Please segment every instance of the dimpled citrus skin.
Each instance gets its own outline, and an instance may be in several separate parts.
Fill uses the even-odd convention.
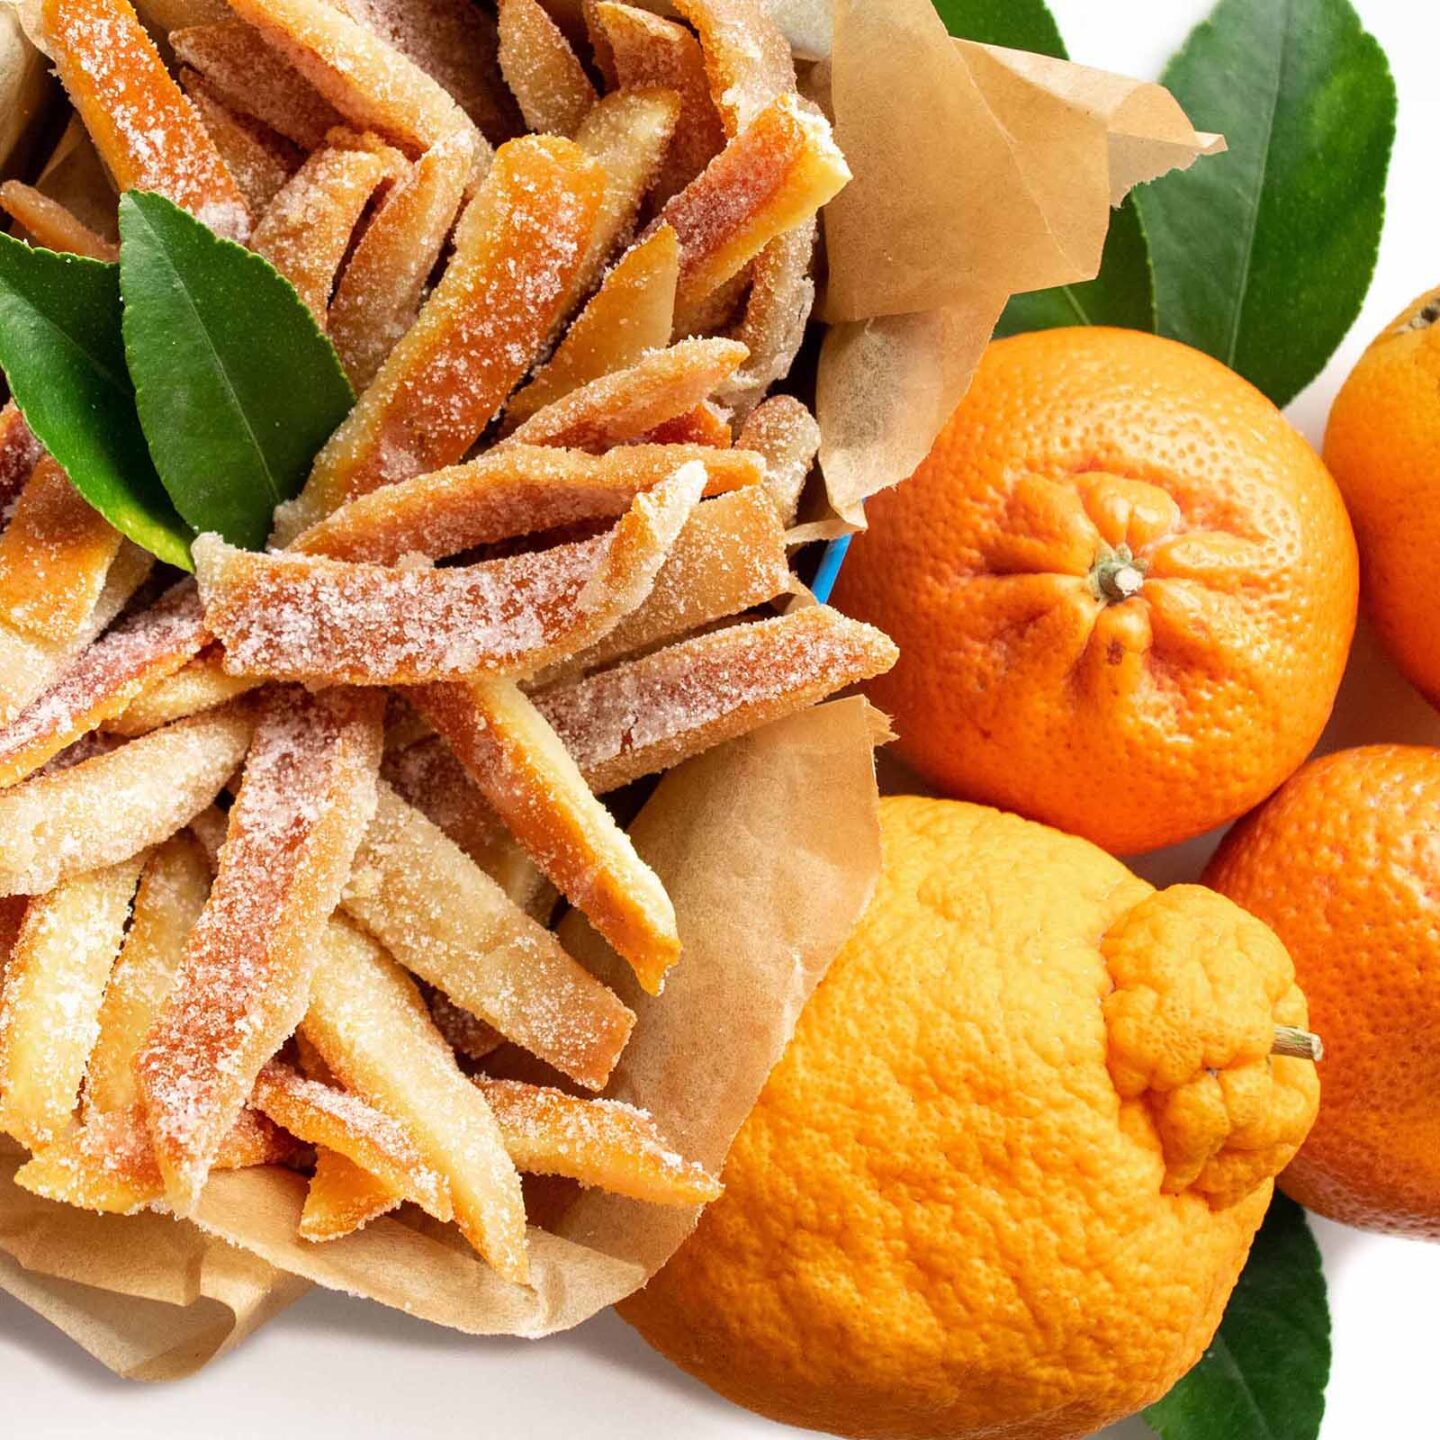
[[[939,790],[1026,813],[1126,855],[1178,842],[1236,816],[1269,794],[1309,754],[1330,712],[1353,632],[1358,584],[1354,539],[1337,488],[1312,450],[1260,393],[1217,361],[1175,342],[1130,331],[1091,327],[1022,334],[990,345],[966,396],[913,478],[867,503],[869,530],[852,545],[833,598],[838,608],[879,625],[900,644],[901,661],[868,691],[895,719],[901,754]],[[1108,601],[1093,589],[1092,567],[1124,543],[1144,573],[1138,594]]]
[[[1440,624],[1436,623],[1436,574],[1440,567],[1440,314],[1439,288],[1417,299],[1370,345],[1342,387],[1331,410],[1324,443],[1325,459],[1344,494],[1360,543],[1363,599],[1388,650],[1407,677],[1434,703],[1440,706]]]
[[[1307,764],[1268,803],[1229,832],[1205,879],[1274,927],[1288,946],[1310,1002],[1312,1026],[1324,1039],[1323,1100],[1311,1137],[1281,1178],[1282,1188],[1303,1204],[1336,1220],[1378,1230],[1440,1240],[1440,866],[1440,749],[1380,744],[1339,752]]]
[[[674,1259],[620,1312],[669,1358],[734,1400],[779,1420],[855,1436],[1044,1440],[1085,1435],[1161,1396],[1207,1346],[1272,1193],[1271,1175],[1293,1152],[1313,1116],[1319,1086],[1308,1061],[1268,1058],[1275,1023],[1306,1023],[1286,952],[1262,925],[1198,886],[1157,892],[1096,846],[1023,819],[961,802],[893,797],[881,802],[885,866],[871,907],[811,1000],[724,1166],[725,1191]],[[1232,1122],[1205,1092],[1210,1083],[1231,1089]]]

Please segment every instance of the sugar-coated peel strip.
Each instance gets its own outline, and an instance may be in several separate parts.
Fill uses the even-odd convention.
[[[658,176],[678,115],[678,98],[663,88],[621,92],[608,96],[592,109],[575,131],[575,142],[603,168],[606,176],[605,196],[586,255],[574,283],[574,296],[577,300],[587,295],[599,280],[613,253],[633,237],[640,208]]]
[[[498,36],[495,18],[470,0],[347,0],[347,10],[438,82],[454,98],[489,142],[498,144],[523,130],[521,119],[501,77],[498,62]]]
[[[199,73],[218,99],[237,112],[257,119],[307,153],[323,144],[326,133],[344,121],[339,111],[251,26],[240,20],[231,19],[173,29],[168,40],[178,59]]]
[[[182,720],[66,769],[37,774],[0,793],[0,893],[39,894],[68,877],[120,862],[175,833],[212,801],[244,757],[254,724],[245,710],[232,708]]]
[[[37,769],[84,734],[121,713],[152,684],[176,671],[198,652],[207,639],[195,586],[183,581],[152,606],[129,617],[86,648],[0,732],[0,788],[8,787]]]
[[[173,984],[189,934],[200,915],[209,893],[212,872],[202,849],[192,837],[182,831],[151,852],[145,860],[134,899],[132,919],[110,977],[98,1017],[98,1035],[86,1066],[84,1099],[87,1112],[127,1109],[139,1101],[134,1078],[134,1060]]]
[[[14,179],[0,184],[0,207],[25,229],[35,244],[53,251],[71,253],[103,261],[114,261],[118,256],[118,247],[86,225],[64,205],[29,185]]]
[[[535,697],[537,705],[598,794],[646,775],[665,770],[694,755],[890,669],[898,653],[882,632],[818,604],[773,619],[729,627],[679,643],[623,665],[554,688]]]
[[[4,990],[0,998],[0,1129],[34,1151],[54,1142],[68,1127],[77,1104],[86,1062],[98,1033],[98,1018],[109,974],[119,951],[141,862],[137,858],[72,878],[30,902],[6,967]]]
[[[458,1056],[477,1063],[485,1059],[504,1043],[504,1037],[469,1012],[457,1005],[441,992],[432,990],[427,999],[431,1017],[440,1033]]]
[[[561,674],[583,673],[676,638],[714,621],[740,613],[786,592],[792,584],[783,527],[767,490],[753,486],[703,503],[691,516],[661,570],[647,600],[592,647],[565,660],[556,670]],[[556,673],[536,678],[541,685]]]
[[[403,1203],[403,1195],[339,1152],[321,1149],[317,1153],[314,1172],[311,1176],[297,1229],[301,1238],[317,1243],[339,1239],[362,1228],[371,1220],[388,1213]]]
[[[552,445],[600,452],[633,441],[689,410],[706,398],[743,364],[749,353],[741,343],[721,338],[692,338],[648,354],[629,367],[594,380],[536,412],[513,432],[506,444]]]
[[[139,547],[127,542],[122,544],[108,570],[98,599],[78,635],[64,641],[52,641],[28,634],[0,617],[0,726],[7,725],[56,679],[65,666],[88,644],[113,622],[153,568],[153,558]]]
[[[49,54],[73,104],[120,192],[137,189],[160,192],[227,238],[245,240],[251,221],[240,191],[194,109],[172,77],[128,0],[42,0],[39,19]]]
[[[499,66],[530,131],[570,137],[599,98],[568,40],[538,0],[498,0]]]
[[[512,902],[501,888],[433,824],[381,782],[377,810],[345,891],[344,907],[407,968],[512,1041],[589,1089],[603,1089],[634,1025],[634,1014],[610,991],[566,953],[555,936]]]
[[[360,236],[344,268],[329,307],[327,328],[355,389],[367,387],[394,346],[415,321],[420,309],[423,291],[459,211],[466,187],[481,152],[473,131],[458,130],[430,147],[391,191]]]
[[[397,484],[356,499],[297,538],[292,547],[296,552],[391,565],[412,554],[439,560],[475,547],[583,521],[619,517],[639,493],[653,489],[687,464],[699,463],[706,471],[706,495],[748,486],[764,477],[763,464],[755,453],[735,450],[721,454],[704,447],[635,445],[598,454],[548,447],[509,445],[486,452],[472,461]]]
[[[674,908],[660,880],[637,854],[629,837],[592,793],[570,753],[532,702],[512,681],[480,680],[461,685],[433,686],[413,695],[412,702],[446,739],[482,793],[544,873],[630,965],[647,993],[658,994],[666,971],[679,958],[680,945]]]
[[[302,494],[276,512],[276,541],[284,543],[352,497],[458,461],[491,421],[560,317],[589,243],[604,194],[604,172],[569,140],[532,136],[504,144],[457,227],[454,255],[414,325],[389,354],[368,389],[320,453]]]
[[[90,1211],[125,1215],[164,1205],[164,1187],[151,1140],[138,1106],[93,1114],[22,1165],[13,1178],[20,1187],[42,1197]],[[213,1169],[230,1170],[294,1160],[299,1148],[293,1138],[255,1110],[245,1109],[220,1145]]]
[[[475,1082],[491,1106],[513,1161],[523,1172],[561,1176],[637,1200],[664,1205],[702,1205],[719,1197],[723,1187],[700,1163],[683,1159],[665,1140],[650,1113],[615,1100],[579,1098],[557,1089],[512,1080],[477,1077]]]
[[[19,496],[8,524],[0,535],[0,618],[22,632],[62,644],[79,636],[96,605],[121,544],[121,536],[72,486],[63,469],[48,454],[37,462]]]
[[[796,73],[790,45],[759,0],[675,0],[675,9],[697,29],[702,49],[711,95],[730,138],[741,133],[775,99],[796,90]]]
[[[805,405],[794,397],[779,395],[765,400],[747,417],[736,443],[764,455],[766,466],[765,485],[786,527],[793,525],[804,486],[818,455],[820,436],[818,423]]]
[[[193,548],[207,625],[224,644],[227,669],[271,677],[370,685],[426,683],[478,674],[527,674],[595,641],[641,603],[705,486],[706,471],[689,464],[654,489],[639,493],[614,529],[589,541],[454,568],[392,567],[292,555],[265,555],[233,549],[213,535],[201,536]]]
[[[841,190],[851,175],[824,116],[790,94],[773,102],[713,160],[704,172],[665,205],[660,216],[676,229],[683,249],[677,299],[677,333],[687,333],[693,317],[712,293],[737,273],[778,235],[804,223]]]
[[[553,910],[554,890],[490,807],[443,741],[433,736],[387,756],[381,775],[400,797],[440,828],[485,874],[497,883],[514,904],[532,915],[543,891],[549,893]]]
[[[222,651],[212,646],[171,675],[152,683],[116,716],[103,724],[107,731],[131,737],[148,733],[172,722],[215,709],[260,687],[265,682],[255,677],[230,675],[224,669]]]
[[[661,225],[619,259],[569,328],[551,358],[507,404],[505,422],[511,430],[544,407],[592,381],[635,364],[649,351],[666,347],[673,329],[674,301],[679,262],[679,240],[669,226]]]
[[[733,447],[733,436],[730,423],[712,401],[703,400],[689,410],[661,423],[645,433],[640,443],[671,445],[687,445],[702,446],[714,449],[727,449]]]
[[[396,1192],[444,1222],[453,1216],[447,1185],[443,1177],[427,1163],[405,1127],[389,1115],[340,1088],[305,1077],[281,1061],[272,1059],[259,1071],[250,1102],[273,1121],[302,1140],[324,1147],[351,1160]]]
[[[364,209],[381,184],[400,175],[406,163],[398,151],[385,147],[368,148],[347,143],[330,143],[313,152],[257,221],[251,237],[251,248],[268,260],[291,283],[324,329],[331,290]]]
[[[456,128],[469,126],[469,120],[439,84],[382,37],[325,0],[227,0],[234,12],[252,25],[357,129],[373,131],[415,157]]]
[[[203,76],[187,67],[181,70],[180,81],[242,193],[251,215],[262,215],[305,158],[293,144],[260,121],[242,115],[231,109]]]
[[[8,511],[10,504],[23,488],[44,451],[12,399],[0,407],[0,513]]]
[[[676,93],[680,101],[680,112],[669,152],[655,188],[655,199],[662,204],[685,187],[725,145],[725,131],[710,95],[703,54],[696,38],[685,26],[633,6],[602,1],[594,9],[613,58],[617,81],[623,88],[662,86]]]
[[[317,695],[279,687],[266,693],[207,904],[190,937],[176,981],[136,1061],[137,1081],[169,1202],[180,1215],[191,1214],[220,1144],[244,1106],[256,1076],[303,1015],[324,932],[373,809],[383,732],[383,697],[371,692],[332,690]]]
[[[524,1203],[519,1178],[487,1103],[459,1070],[452,1052],[439,1034],[414,983],[374,941],[342,922],[329,925],[302,1030],[344,1087],[404,1125],[427,1164],[446,1178],[456,1222],[471,1245],[507,1280],[523,1284],[528,1277]]]

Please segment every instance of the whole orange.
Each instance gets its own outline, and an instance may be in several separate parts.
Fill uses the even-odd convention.
[[[901,661],[870,693],[896,720],[901,755],[942,791],[1020,811],[1128,854],[1190,838],[1252,807],[1304,761],[1329,716],[1352,636],[1358,585],[1354,542],[1338,490],[1311,449],[1259,392],[1215,360],[1175,342],[1115,328],[1076,328],[1022,335],[991,344],[965,397],[915,476],[869,503],[869,530],[856,539],[834,595],[839,608],[882,626],[900,645]]]
[[[1264,926],[1215,893],[1191,885],[1158,892],[1093,844],[982,806],[910,797],[882,801],[883,872],[871,907],[812,998],[723,1168],[726,1189],[673,1260],[620,1312],[669,1358],[734,1400],[779,1420],[855,1436],[1048,1440],[1085,1435],[1161,1396],[1208,1346],[1272,1192],[1272,1177],[1292,1155],[1313,1118],[1319,1088],[1312,1063],[1270,1055],[1276,1023],[1305,1027],[1306,1009],[1285,950]]]
[[[1360,545],[1363,599],[1383,641],[1405,675],[1434,703],[1440,706],[1440,626],[1437,622],[1437,575],[1440,571],[1440,323],[1439,288],[1417,299],[1370,345],[1342,387],[1332,408],[1323,445],[1326,461],[1344,493]]]
[[[1280,1182],[1287,1193],[1324,1216],[1368,1228],[1440,1239],[1440,868],[1440,749],[1379,744],[1331,754],[1304,767],[1269,802],[1229,832],[1205,879],[1273,927],[1287,944],[1310,1002],[1312,1024],[1325,1043],[1323,1100],[1316,1126]]]

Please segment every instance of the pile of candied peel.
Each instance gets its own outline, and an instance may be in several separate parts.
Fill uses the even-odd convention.
[[[117,189],[155,190],[268,259],[294,286],[331,338],[359,396],[260,553],[197,539],[195,578],[169,578],[84,502],[11,404],[0,425],[0,836],[0,1128],[32,1152],[16,1181],[35,1193],[99,1211],[193,1213],[212,1169],[282,1163],[310,1174],[300,1234],[330,1240],[407,1201],[456,1226],[502,1277],[528,1277],[522,1172],[559,1176],[661,1205],[713,1198],[715,1178],[670,1150],[651,1116],[600,1097],[636,1019],[618,995],[566,953],[549,923],[561,901],[582,912],[652,994],[683,953],[666,890],[599,797],[886,669],[895,655],[886,637],[796,593],[785,544],[819,439],[802,403],[767,391],[788,373],[812,306],[816,214],[849,175],[822,114],[797,94],[791,52],[752,0],[676,0],[681,20],[602,0],[566,29],[536,0],[501,0],[497,16],[461,0],[231,0],[232,16],[162,33],[170,67],[126,0],[43,0],[44,39],[78,117]],[[0,200],[35,244],[106,258],[112,243],[42,191],[10,182]]]

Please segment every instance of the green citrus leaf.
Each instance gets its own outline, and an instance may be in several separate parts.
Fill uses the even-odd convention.
[[[1154,301],[1149,248],[1133,195],[1113,211],[1098,276],[1088,281],[1011,297],[994,332],[997,337],[1024,332],[1075,325],[1105,325],[1148,331],[1154,330]]]
[[[1285,404],[1316,376],[1354,321],[1371,280],[1383,221],[1384,189],[1396,114],[1395,86],[1381,47],[1363,30],[1349,0],[1222,0],[1172,60],[1161,78],[1199,127],[1225,133],[1229,150],[1137,192],[1154,264],[1159,332],[1207,351],[1251,380],[1277,404]]]
[[[1317,1440],[1331,1360],[1329,1315],[1320,1255],[1301,1208],[1277,1192],[1211,1347],[1196,1367],[1161,1400],[1144,1411],[1145,1420],[1163,1440]]]
[[[934,0],[935,7],[952,36],[1066,59],[1066,50],[1056,23],[1042,0]]]
[[[216,531],[232,544],[258,549],[268,537],[274,506],[298,493],[317,451],[352,407],[355,398],[334,350],[293,287],[263,258],[221,237],[161,195],[131,191],[120,199],[120,286],[124,301],[124,345],[142,423],[158,472],[177,509],[198,531]]]
[[[0,367],[28,424],[86,500],[123,534],[158,557],[188,569],[191,532],[172,506],[153,466],[136,413],[134,392],[126,367],[121,335],[121,307],[116,265],[35,248],[0,233]]]

